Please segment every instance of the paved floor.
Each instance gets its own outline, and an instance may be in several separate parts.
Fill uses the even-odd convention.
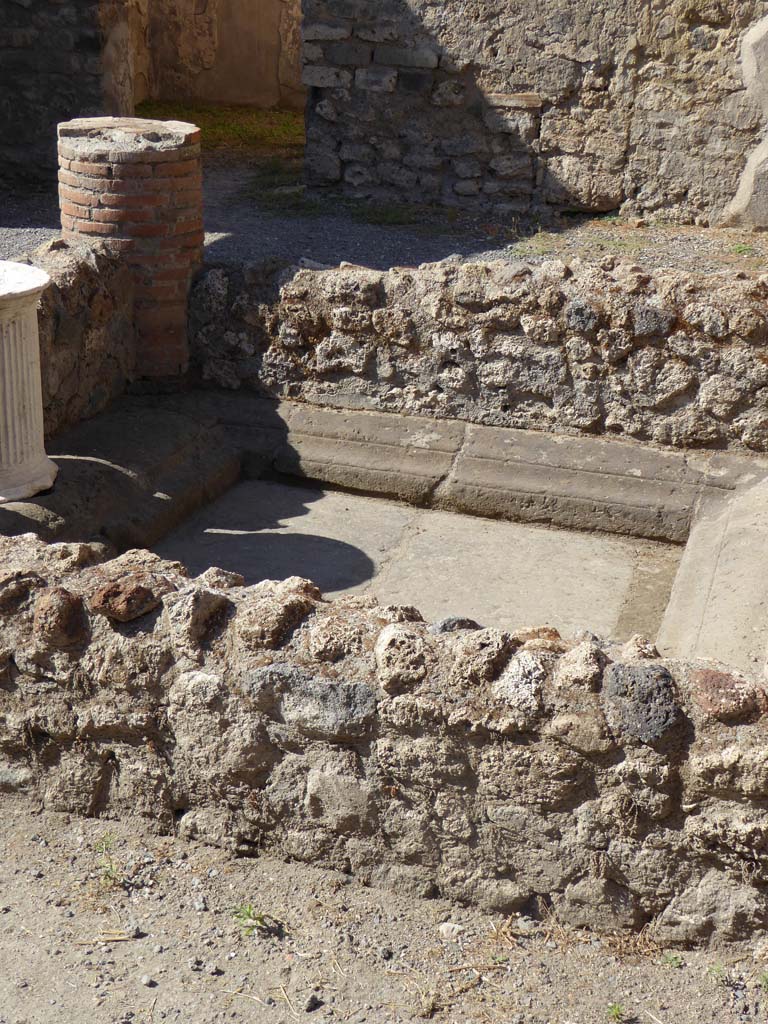
[[[196,574],[213,565],[244,573],[249,583],[297,574],[314,580],[328,596],[358,591],[373,592],[382,603],[415,604],[429,621],[453,615],[470,616],[482,624],[509,628],[550,623],[566,635],[585,628],[604,636],[623,640],[637,631],[655,638],[680,559],[681,549],[652,542],[491,521],[457,514],[423,510],[380,499],[259,481],[240,483],[216,502],[203,509],[157,547],[159,554],[182,561]]]

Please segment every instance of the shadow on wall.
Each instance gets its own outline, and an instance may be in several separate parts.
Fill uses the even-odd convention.
[[[537,75],[523,69],[507,77],[509,91],[490,91],[487,72],[478,61],[493,60],[501,48],[524,44],[510,29],[497,28],[496,45],[477,46],[486,29],[478,26],[476,34],[464,23],[459,27],[448,3],[441,19],[428,12],[441,31],[428,30],[416,4],[398,0],[327,3],[323,0],[304,0],[304,82],[310,89],[307,107],[307,177],[311,185],[341,184],[350,195],[375,199],[401,198],[478,210],[492,208],[496,214],[514,218],[551,205],[584,212],[606,212],[620,207],[625,198],[621,165],[614,168],[616,175],[589,176],[590,156],[585,151],[572,159],[585,165],[578,187],[561,176],[562,161],[542,159],[543,116],[553,104],[553,93],[578,94],[585,86],[586,70],[570,60],[541,57],[543,79],[550,79],[547,90],[535,91]],[[594,58],[590,63],[592,77],[613,70]],[[610,132],[605,132],[602,165],[610,165]]]
[[[493,207],[496,213],[513,217],[529,213],[539,177],[538,145],[543,98],[534,92],[488,94],[479,84],[480,66],[425,26],[415,6],[401,0],[385,0],[381,3],[325,3],[320,0],[304,0],[304,82],[310,89],[307,106],[307,178],[310,186],[341,185],[348,194],[365,199],[403,198],[424,203],[441,203],[469,209]]]
[[[495,0],[445,0],[304,0],[304,81],[310,89],[307,124],[307,164],[312,184],[337,186],[354,195],[391,196],[472,208],[491,208],[500,215],[514,216],[548,208],[590,212],[658,213],[679,222],[711,223],[732,199],[748,155],[762,136],[765,120],[740,80],[739,47],[745,30],[765,11],[763,2],[718,3],[551,0],[518,0],[514,5]]]

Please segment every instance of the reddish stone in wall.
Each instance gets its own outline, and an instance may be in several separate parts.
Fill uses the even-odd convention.
[[[59,187],[62,229],[65,237],[96,238],[120,254],[133,271],[135,283],[135,320],[137,332],[137,376],[142,377],[175,377],[185,372],[188,364],[187,321],[187,296],[192,276],[202,261],[203,232],[202,211],[202,178],[198,127],[183,122],[122,118],[83,118],[61,124],[58,129]]]
[[[729,673],[706,669],[694,671],[691,676],[692,692],[698,706],[706,715],[717,720],[730,723],[750,720],[768,711],[768,698],[763,688],[754,683]]]

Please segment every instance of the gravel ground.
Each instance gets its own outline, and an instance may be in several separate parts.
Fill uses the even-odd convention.
[[[437,900],[418,900],[362,886],[347,876],[268,858],[235,861],[217,850],[151,833],[144,822],[81,820],[50,812],[42,814],[5,794],[0,845],[0,1024],[47,1024],[88,1021],[92,1024],[290,1024],[300,1019],[319,1024],[401,1024],[428,1019],[447,1024],[731,1024],[760,1024],[768,1013],[765,949],[734,947],[689,953],[658,950],[646,939],[603,940],[524,917],[490,917]]]
[[[13,260],[31,252],[43,243],[59,234],[59,221],[58,204],[55,192],[48,193],[31,191],[25,194],[11,193],[0,184],[0,259]]]
[[[302,259],[335,266],[342,260],[382,269],[436,261],[450,256],[531,260],[616,257],[649,266],[715,272],[728,268],[752,274],[762,272],[768,260],[767,236],[746,231],[648,225],[609,218],[565,219],[559,228],[517,235],[513,230],[485,220],[453,219],[448,211],[424,211],[422,223],[368,223],[364,208],[327,200],[340,212],[330,215],[323,213],[323,200],[304,199],[297,188],[274,189],[263,183],[263,168],[259,163],[215,157],[207,161],[205,179],[206,260],[220,264],[273,258],[295,263]],[[21,195],[0,192],[0,259],[16,259],[58,234],[58,209],[54,191]],[[375,211],[373,220],[402,217],[403,208]]]

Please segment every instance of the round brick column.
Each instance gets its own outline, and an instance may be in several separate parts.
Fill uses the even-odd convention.
[[[202,208],[202,179],[198,128],[189,123],[114,117],[76,119],[58,125],[59,189],[62,229],[65,238],[98,239],[122,255],[135,274],[135,323],[137,331],[137,373],[140,377],[165,378],[181,375],[188,365],[187,298],[192,275],[202,261],[203,239]]]

